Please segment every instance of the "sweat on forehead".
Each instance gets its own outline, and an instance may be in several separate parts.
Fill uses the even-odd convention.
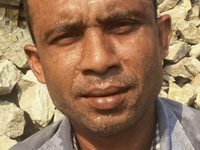
[[[25,4],[26,18],[28,26],[30,30],[31,35],[34,43],[36,44],[35,39],[33,32],[32,23],[33,23],[32,20],[32,16],[33,18],[31,11],[32,7],[31,9],[30,2],[34,0],[25,0]],[[157,2],[156,0],[152,0],[153,2],[155,17],[156,19],[157,15]],[[47,5],[43,6],[44,8],[46,7],[47,9],[47,7],[48,3],[54,4],[59,3],[63,2],[62,1],[62,0],[57,1],[57,0],[56,1],[52,1],[48,0],[45,4],[47,4]],[[91,4],[93,3],[97,1],[90,1],[90,5]],[[37,2],[41,2],[43,1],[39,1]],[[58,10],[61,8],[57,8]],[[36,3],[37,0],[35,0]]]

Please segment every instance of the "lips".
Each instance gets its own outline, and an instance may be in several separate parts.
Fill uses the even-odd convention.
[[[118,106],[125,98],[128,92],[128,88],[119,86],[109,86],[105,87],[97,86],[97,87],[90,89],[85,93],[82,96],[83,100],[85,101],[91,106],[97,109],[104,110],[112,109]]]

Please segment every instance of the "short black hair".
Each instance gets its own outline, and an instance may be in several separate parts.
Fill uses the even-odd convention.
[[[35,44],[36,44],[35,37],[33,33],[32,23],[31,20],[32,20],[29,12],[28,1],[29,0],[25,0],[25,7],[26,19],[27,23],[31,36],[34,43]],[[153,0],[154,10],[155,14],[155,18],[157,18],[157,0]]]

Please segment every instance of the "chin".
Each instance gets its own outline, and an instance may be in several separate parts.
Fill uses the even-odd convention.
[[[79,127],[80,127],[87,132],[93,133],[93,134],[105,136],[106,135],[113,135],[119,133],[128,129],[136,124],[137,124],[142,117],[144,115],[145,111],[136,113],[134,110],[130,111],[130,110],[128,111],[120,114],[110,115],[100,115],[99,114],[97,118],[95,114],[92,118],[91,116],[85,117],[79,120],[79,122],[77,122]]]

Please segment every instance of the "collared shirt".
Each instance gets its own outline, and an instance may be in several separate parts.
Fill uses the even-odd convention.
[[[159,134],[158,123],[156,126],[156,130],[154,140],[152,142],[151,149],[149,150],[159,150],[160,148],[160,144],[159,139],[160,141]],[[73,150],[80,150],[80,145],[79,147],[78,141],[75,134],[73,130],[72,131],[72,136]]]
[[[156,101],[156,108],[158,124],[158,139],[153,141],[158,141],[160,150],[200,150],[200,111],[191,108],[183,105],[177,102],[165,99],[158,98]],[[35,149],[42,150],[73,150],[73,145],[71,131],[71,126],[68,119],[66,117],[61,120],[43,129],[34,135],[12,147],[10,150],[37,150]]]
[[[149,150],[160,150],[160,141],[159,132],[158,123],[156,126],[156,130],[155,134],[154,139],[152,142],[151,149]]]

